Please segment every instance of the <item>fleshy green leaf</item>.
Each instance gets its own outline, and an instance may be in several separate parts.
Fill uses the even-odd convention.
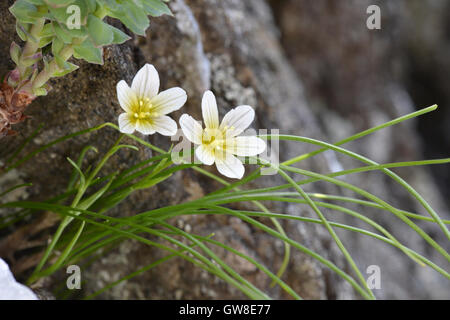
[[[38,52],[30,56],[25,56],[27,57],[22,56],[20,60],[20,64],[25,67],[27,67],[31,66],[36,63],[42,59],[42,55],[41,52]]]
[[[92,13],[93,12],[96,10],[97,6],[96,0],[85,0],[88,11]]]
[[[51,23],[47,23],[44,27],[40,34],[39,48],[42,48],[46,46],[51,43],[55,35],[55,33],[53,27]]]
[[[58,22],[54,21],[52,24],[54,32],[59,40],[66,44],[71,44],[73,38],[70,33],[63,29],[63,28]]]
[[[64,70],[69,67],[68,62],[67,62],[58,55],[55,55],[54,58],[57,64],[60,69]]]
[[[58,38],[54,38],[52,44],[52,53],[54,56],[58,55],[64,46],[64,42]]]
[[[152,16],[157,17],[165,14],[169,15],[173,15],[169,8],[166,4],[158,0],[141,0],[143,6],[147,13],[148,14]]]
[[[120,30],[114,27],[110,26],[111,29],[113,33],[113,39],[112,44],[121,44],[130,39],[132,38]]]
[[[48,92],[45,88],[34,88],[33,90],[33,94],[36,96],[46,96]]]
[[[36,18],[29,15],[32,13],[37,13],[37,9],[36,6],[30,3],[25,0],[17,0],[9,9],[16,19],[22,23],[31,23],[31,24],[35,23]]]
[[[68,21],[74,13],[68,9],[71,7],[67,5],[61,6],[63,5],[55,7],[49,7],[49,12],[50,14],[48,18],[52,20],[56,20],[62,24],[67,25]],[[77,6],[80,10],[80,22],[81,26],[85,26],[87,22],[87,18],[89,11],[89,4],[84,0],[73,0],[71,4]]]
[[[23,24],[18,21],[17,20],[16,27],[16,31],[19,36],[20,37],[22,41],[27,41],[28,37],[29,29],[29,25]]]
[[[149,25],[149,20],[145,12],[140,8],[134,4],[127,2],[128,3],[123,3],[122,7],[118,10],[109,10],[108,15],[114,18],[118,19],[128,28],[133,32],[139,35],[145,36],[145,32]]]
[[[45,24],[40,34],[41,37],[51,37],[55,35],[53,28],[51,23],[46,23],[48,24]]]
[[[76,1],[74,0],[44,0],[49,6],[56,7],[66,6]]]
[[[12,42],[10,49],[10,54],[11,58],[17,66],[19,64],[21,52],[22,51],[19,45],[18,45],[14,42]]]
[[[66,75],[78,69],[79,67],[76,65],[69,62],[66,62],[66,66],[64,70],[53,73],[53,77],[61,77]]]
[[[91,14],[88,18],[88,22],[87,27],[89,35],[93,41],[95,45],[100,46],[108,45],[112,43],[114,38],[114,34],[111,27],[107,24],[97,17]]]
[[[103,50],[94,46],[94,45],[89,38],[88,40],[84,41],[81,45],[74,46],[74,57],[78,59],[82,59],[90,63],[99,64],[103,64]]]
[[[34,5],[43,5],[45,4],[44,0],[28,0],[26,1]]]
[[[41,38],[39,42],[39,48],[43,48],[50,44],[54,38],[52,37],[47,37],[45,38]]]
[[[116,11],[120,9],[120,4],[114,0],[98,0],[96,1],[100,4],[99,5],[109,10]]]

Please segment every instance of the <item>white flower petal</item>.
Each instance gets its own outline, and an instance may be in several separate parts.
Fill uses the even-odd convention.
[[[155,133],[155,129],[150,121],[146,119],[140,119],[136,121],[136,130],[141,133],[145,135],[150,135]]]
[[[147,64],[141,68],[135,76],[132,83],[131,89],[136,93],[139,98],[147,98],[151,99],[157,95],[159,90],[160,82],[159,76],[157,71],[153,65]]]
[[[168,116],[162,116],[152,119],[152,125],[154,130],[159,133],[165,136],[172,136],[176,134],[178,128],[177,124],[173,119]]]
[[[117,91],[117,95],[119,103],[123,110],[127,112],[133,112],[132,107],[137,104],[137,97],[135,93],[128,85],[124,80],[121,80],[117,85],[116,87]]]
[[[223,175],[230,178],[241,179],[245,172],[244,166],[241,161],[230,153],[223,153],[220,155],[216,155],[215,161],[218,171]]]
[[[177,88],[172,88],[164,91],[160,93],[155,97],[151,101],[153,107],[153,111],[158,113],[161,115],[165,115],[170,113],[179,109],[186,103],[187,99],[187,95],[184,89],[176,87]]]
[[[192,142],[196,144],[202,144],[202,140],[203,130],[201,124],[192,117],[186,114],[183,114],[180,118],[179,122],[184,135]]]
[[[224,131],[225,134],[229,137],[234,137],[240,134],[250,126],[253,121],[255,116],[255,112],[253,108],[244,104],[243,106],[239,106],[229,111],[224,117],[220,126],[220,129]]]
[[[203,119],[206,128],[216,129],[219,128],[219,120],[217,104],[216,99],[214,95],[211,91],[206,91],[202,99],[202,111]]]
[[[1,258],[0,259],[0,300],[38,300],[37,296],[33,292],[31,289],[17,282],[7,263]]]
[[[240,137],[231,138],[230,141],[229,146],[227,146],[227,151],[239,156],[255,156],[261,153],[266,149],[266,145],[265,141],[257,137],[253,136],[238,136]]]
[[[211,165],[214,163],[215,159],[215,157],[214,150],[204,145],[201,145],[196,148],[195,153],[196,157],[204,164],[207,165]]]
[[[131,121],[130,116],[130,115],[126,113],[122,113],[119,117],[118,119],[120,132],[128,134],[132,134],[135,130],[135,126],[133,122]]]

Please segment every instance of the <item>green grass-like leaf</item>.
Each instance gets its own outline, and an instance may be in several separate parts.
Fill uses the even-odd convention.
[[[345,143],[359,139],[383,129],[434,110],[438,107],[432,106],[369,129],[333,144],[309,138],[289,135],[266,135],[261,138],[276,139],[319,146],[318,150],[290,159],[279,165],[257,159],[259,167],[241,180],[232,183],[194,164],[175,165],[172,161],[170,151],[163,150],[136,136],[120,134],[112,147],[92,165],[84,168],[83,163],[89,150],[98,151],[92,146],[86,146],[74,160],[67,159],[73,168],[65,192],[44,202],[20,201],[0,204],[0,208],[16,208],[20,210],[1,219],[0,228],[8,227],[28,216],[43,211],[50,211],[63,216],[62,221],[45,251],[42,259],[27,282],[32,283],[41,278],[49,276],[70,264],[89,264],[99,258],[102,252],[114,249],[124,241],[131,239],[167,252],[166,256],[86,296],[86,300],[94,298],[122,282],[137,276],[172,259],[181,258],[210,273],[237,288],[250,299],[271,299],[264,289],[252,283],[226,263],[213,249],[220,248],[251,263],[294,299],[301,299],[301,295],[281,279],[288,268],[291,250],[297,250],[311,257],[330,269],[351,285],[363,298],[370,299],[374,297],[352,256],[336,233],[336,228],[371,237],[395,248],[420,265],[430,267],[449,281],[450,274],[444,269],[399,241],[395,235],[395,230],[390,231],[364,214],[344,206],[348,204],[377,209],[378,214],[390,213],[402,221],[445,258],[450,262],[450,257],[446,250],[412,220],[417,220],[437,224],[448,238],[450,220],[442,220],[421,195],[405,181],[393,172],[392,168],[448,164],[450,159],[440,159],[379,164],[361,155],[341,147]],[[186,215],[224,215],[236,217],[253,228],[282,241],[286,247],[281,265],[276,274],[255,257],[251,257],[226,244],[213,239],[213,235],[207,236],[189,233],[172,225],[171,220]],[[108,216],[108,212],[137,190],[150,188],[164,181],[178,171],[191,169],[225,186],[198,199],[138,213],[130,217],[116,218]],[[337,178],[345,175],[366,173],[373,171],[378,171],[390,177],[420,203],[430,216],[407,211],[397,208],[368,191]],[[319,224],[325,227],[351,267],[351,273],[339,268],[336,264],[291,238],[282,228],[281,220],[294,222]],[[364,163],[364,166],[331,173],[318,173],[292,166],[304,160],[318,155],[328,149]],[[121,171],[103,175],[102,170],[111,158],[122,148],[138,150],[135,146],[120,143],[125,137],[143,147],[160,154],[141,161]],[[108,127],[118,131],[117,125],[107,123],[100,126],[70,134],[55,140],[18,158],[30,140],[26,140],[11,156],[1,174],[19,167],[53,146],[89,133],[97,132]],[[265,166],[272,166],[287,183],[264,188],[246,189],[249,183],[261,177],[261,169]],[[309,207],[317,215],[318,219],[295,216],[272,212],[269,203],[291,203]],[[351,191],[364,199],[304,191],[302,187],[319,181],[329,183],[339,188]],[[329,214],[344,214],[365,223],[372,230],[368,230],[328,220]],[[236,210],[235,205],[241,202],[251,203],[255,210]],[[3,192],[1,196],[27,184],[17,186]],[[273,229],[263,222],[267,219],[273,223]],[[323,207],[328,209],[327,213],[322,212]],[[39,130],[32,134],[33,139]]]

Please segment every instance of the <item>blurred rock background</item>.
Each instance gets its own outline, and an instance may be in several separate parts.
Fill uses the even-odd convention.
[[[36,147],[65,134],[108,121],[115,121],[120,111],[115,94],[115,85],[121,78],[131,82],[133,75],[146,62],[153,63],[160,72],[162,88],[181,86],[188,92],[189,102],[174,118],[186,111],[199,118],[200,100],[204,90],[211,89],[217,94],[222,117],[231,107],[241,104],[254,105],[257,115],[254,128],[280,128],[281,132],[331,141],[337,141],[352,134],[413,111],[437,103],[440,107],[438,111],[388,129],[345,146],[380,163],[448,157],[450,148],[450,91],[448,77],[450,73],[450,3],[446,0],[314,0],[173,0],[170,5],[176,17],[154,18],[147,36],[105,50],[105,66],[83,65],[79,70],[53,83],[54,89],[48,96],[36,100],[28,110],[31,119],[15,128],[21,134],[0,141],[0,161],[6,159],[9,153],[41,123],[46,123],[42,135],[33,140],[32,147]],[[450,283],[441,276],[408,260],[401,252],[367,238],[346,232],[338,232],[363,272],[370,265],[380,265],[383,289],[375,291],[378,298],[389,299],[450,298]],[[103,294],[103,299],[212,299],[245,298],[240,292],[184,261],[172,260]],[[67,181],[70,169],[66,156],[74,158],[85,144],[90,143],[105,151],[118,134],[106,129],[101,135],[92,135],[55,147],[1,180],[3,185],[20,181],[33,182],[34,186],[12,196],[16,199],[45,199],[60,192]],[[216,238],[261,261],[274,271],[280,266],[283,255],[283,244],[231,217],[188,217],[172,222],[188,230],[205,235],[216,232]],[[111,214],[127,216],[150,209],[199,197],[219,186],[191,171],[182,171],[155,189],[136,194]],[[312,259],[295,251],[284,279],[303,297],[310,299],[352,299],[358,297],[346,283]],[[160,251],[129,241],[84,270],[84,291],[91,292],[164,256]],[[398,173],[422,194],[443,218],[449,218],[450,165],[429,168],[397,169]],[[386,176],[374,172],[345,178],[350,182],[370,191],[402,209],[423,212],[417,203]],[[290,236],[349,270],[342,256],[323,227],[289,222],[283,225]],[[363,213],[381,223],[401,240],[448,270],[449,263],[437,255],[395,217],[386,213],[364,209]],[[0,50],[5,58],[0,61],[0,74],[12,68],[7,52],[14,37],[14,20],[7,10],[13,0],[0,3]],[[252,266],[224,252],[220,252],[231,266],[276,298],[289,298],[278,288],[269,288],[270,280]],[[351,168],[359,164],[329,152],[312,161],[300,163],[302,167],[324,173],[337,168]],[[372,4],[381,6],[382,30],[368,30],[366,8]],[[271,209],[277,212],[306,216],[315,216],[308,207],[274,203]],[[33,262],[25,253],[13,253],[12,269],[19,278]],[[290,143],[281,145],[281,160],[314,149],[306,145]],[[136,153],[121,152],[110,164],[108,170],[126,167],[135,161]],[[418,224],[449,250],[448,242],[435,225]],[[342,191],[325,184],[314,184],[308,190],[335,194]],[[330,212],[329,219],[359,225],[352,220]],[[254,185],[263,186],[282,181],[269,176]],[[155,136],[149,140],[159,146],[168,147],[167,139]],[[43,285],[50,289],[59,281],[56,277]],[[138,157],[148,157],[150,153],[142,150]]]

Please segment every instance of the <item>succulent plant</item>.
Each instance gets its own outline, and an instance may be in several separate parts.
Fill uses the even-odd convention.
[[[103,48],[109,45],[122,43],[131,38],[127,34],[104,21],[106,17],[118,19],[132,32],[143,36],[150,23],[148,16],[156,17],[165,14],[171,15],[171,11],[162,0],[17,0],[9,9],[16,19],[16,32],[25,43],[23,47],[14,42],[11,44],[10,55],[16,66],[5,78],[0,90],[0,137],[13,133],[10,126],[25,119],[23,111],[36,97],[46,95],[51,88],[48,82],[51,78],[63,76],[78,69],[77,65],[68,61],[71,57],[84,60],[90,63],[103,64]]]

